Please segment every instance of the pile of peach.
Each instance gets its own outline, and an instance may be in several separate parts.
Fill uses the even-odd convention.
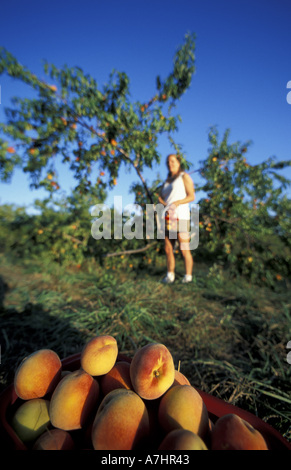
[[[207,408],[200,394],[184,375],[175,368],[173,358],[166,346],[159,343],[151,343],[137,350],[131,361],[120,360],[118,354],[118,346],[115,338],[107,335],[95,337],[86,343],[80,354],[80,367],[76,370],[70,371],[64,370],[59,355],[49,349],[41,349],[24,358],[16,370],[14,382],[14,388],[20,403],[11,420],[11,425],[15,432],[28,448],[34,450],[67,450],[79,448],[98,450],[200,450],[247,449],[267,450],[267,445],[261,433],[235,414],[225,415],[213,423],[209,417]]]

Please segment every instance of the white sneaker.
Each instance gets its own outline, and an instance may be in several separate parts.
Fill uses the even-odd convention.
[[[185,275],[181,281],[183,283],[188,283],[192,282],[192,277],[193,276]]]
[[[173,283],[175,279],[174,278],[170,278],[168,275],[164,277],[162,281],[162,283],[169,284]]]

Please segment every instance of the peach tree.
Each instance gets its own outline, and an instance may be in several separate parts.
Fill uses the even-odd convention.
[[[290,276],[291,270],[290,216],[291,202],[286,191],[290,184],[290,180],[281,173],[290,165],[291,161],[279,161],[276,157],[271,157],[258,164],[251,164],[247,158],[250,142],[243,143],[239,142],[229,143],[230,130],[226,130],[220,141],[216,127],[209,130],[209,140],[210,146],[207,158],[201,164],[198,170],[203,182],[197,189],[203,190],[205,195],[199,203],[200,207],[200,246],[205,255],[210,254],[216,260],[228,265],[234,274],[240,273],[254,281],[271,285]]]
[[[50,200],[60,205],[64,204],[61,195],[62,179],[58,171],[59,167],[71,174],[76,182],[71,200],[78,206],[88,211],[90,205],[105,201],[108,190],[117,184],[121,167],[135,172],[138,180],[137,186],[133,185],[132,190],[138,199],[136,187],[140,188],[147,202],[151,203],[155,202],[154,191],[143,176],[146,168],[152,169],[155,163],[160,163],[161,156],[158,150],[159,136],[163,134],[167,135],[173,148],[180,151],[180,147],[174,140],[174,134],[177,130],[180,117],[174,113],[175,105],[189,87],[195,70],[195,34],[187,34],[182,45],[176,51],[173,61],[173,69],[165,79],[156,76],[156,90],[147,102],[131,102],[129,77],[125,73],[114,70],[110,75],[107,83],[100,87],[94,78],[78,67],[70,68],[66,66],[59,68],[52,64],[45,63],[44,68],[47,80],[38,77],[5,49],[1,48],[0,75],[4,74],[27,85],[33,98],[13,97],[11,105],[5,109],[5,122],[0,124],[0,180],[6,182],[12,178],[15,168],[21,168],[29,177],[31,189],[44,188],[48,191],[49,197],[44,204],[48,205]],[[84,240],[88,240],[88,217],[80,222],[78,247],[84,246]],[[39,228],[38,238],[43,235],[43,228]],[[42,209],[48,216],[48,209],[42,204]],[[189,165],[183,155],[185,166]],[[73,210],[71,202],[67,205]],[[49,229],[45,228],[47,237]]]
[[[166,134],[176,149],[177,145],[173,139],[173,134],[177,130],[180,117],[173,114],[174,106],[190,86],[195,67],[195,39],[193,34],[186,34],[184,44],[178,48],[174,57],[172,72],[163,80],[158,76],[156,80],[156,91],[147,102],[131,102],[128,76],[123,72],[114,71],[110,74],[108,82],[100,88],[95,79],[78,67],[70,68],[65,66],[61,69],[46,63],[44,68],[49,82],[43,81],[21,64],[5,49],[1,49],[0,74],[5,73],[11,77],[25,83],[35,91],[35,98],[13,98],[11,107],[5,109],[6,123],[1,123],[0,158],[0,174],[2,181],[8,181],[17,166],[29,174],[32,188],[45,187],[49,192],[57,191],[61,186],[56,169],[56,161],[60,159],[76,179],[75,189],[82,194],[89,192],[97,198],[104,199],[106,188],[111,188],[116,184],[122,164],[135,171],[150,202],[152,197],[143,175],[144,168],[152,168],[155,162],[159,163],[158,140],[160,134]],[[94,181],[91,174],[98,168],[99,175]]]

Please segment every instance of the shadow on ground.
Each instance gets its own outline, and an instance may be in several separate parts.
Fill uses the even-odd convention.
[[[27,303],[21,311],[15,309],[11,307],[5,307],[5,296],[10,289],[4,278],[0,276],[0,344],[1,348],[0,369],[0,392],[10,384],[13,380],[15,371],[18,365],[24,357],[39,349],[46,348],[53,349],[62,359],[78,352],[80,352],[86,340],[86,333],[82,333],[71,325],[68,320],[59,318],[55,316],[43,305],[39,303]]]

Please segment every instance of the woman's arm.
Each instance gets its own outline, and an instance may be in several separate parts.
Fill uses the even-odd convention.
[[[167,204],[162,197],[163,190],[164,186],[164,184],[162,184],[158,198],[159,203],[163,204],[165,207]]]
[[[159,196],[158,199],[159,203],[164,204],[162,205],[166,206],[166,202],[163,200],[161,196]]]
[[[174,204],[178,207],[179,205],[184,204],[191,202],[195,200],[195,193],[194,184],[192,178],[186,173],[184,173],[183,178],[186,193],[186,197],[184,199],[178,200],[173,203]]]

